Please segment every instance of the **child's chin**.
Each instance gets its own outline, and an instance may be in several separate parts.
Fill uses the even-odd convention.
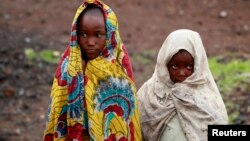
[[[98,57],[96,56],[89,56],[88,55],[87,60],[92,60]]]
[[[98,57],[99,56],[91,55],[87,55],[83,57],[82,58],[82,59],[87,60],[92,60]]]
[[[184,81],[186,79],[182,80],[175,80],[174,83],[180,83]]]

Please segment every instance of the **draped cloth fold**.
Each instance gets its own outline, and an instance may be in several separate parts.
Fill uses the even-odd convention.
[[[138,91],[139,103],[143,140],[147,141],[160,140],[162,135],[168,124],[176,115],[180,122],[181,127],[188,141],[207,141],[207,131],[208,125],[217,124],[227,124],[228,120],[227,112],[222,98],[211,73],[209,67],[205,50],[202,43],[200,36],[197,32],[185,29],[181,29],[171,33],[164,42],[157,56],[157,62],[154,73],[150,79],[144,83]],[[176,54],[180,49],[184,49],[192,55],[194,59],[194,73],[181,83],[173,83],[170,78],[166,65],[174,54]]]
[[[76,12],[72,25],[70,42],[60,61],[56,71],[52,87],[50,103],[48,110],[44,141],[62,141],[66,140],[73,141],[81,141],[87,136],[89,136],[90,140],[101,141],[107,140],[136,141],[141,140],[140,120],[138,110],[138,100],[135,92],[136,90],[131,63],[128,54],[119,34],[118,27],[118,21],[113,11],[105,4],[98,0],[87,0],[80,5]],[[87,62],[85,71],[83,71],[82,64],[81,51],[77,41],[77,20],[79,16],[89,4],[93,4],[99,7],[103,10],[106,27],[106,46],[100,55],[96,58]]]

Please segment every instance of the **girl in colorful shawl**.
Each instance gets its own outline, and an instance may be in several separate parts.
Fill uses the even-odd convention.
[[[128,54],[118,32],[118,21],[113,11],[105,4],[98,0],[88,0],[81,5],[76,12],[72,26],[71,37],[69,45],[64,53],[62,58],[56,71],[51,94],[51,101],[49,107],[47,121],[44,138],[44,141],[80,141],[84,140],[105,141],[141,141],[141,133],[138,109],[138,101],[135,92],[136,90],[134,82],[132,69]]]
[[[207,141],[207,133],[208,125],[217,124],[228,124],[228,119],[227,112],[222,98],[210,71],[205,50],[203,46],[202,41],[198,33],[187,29],[181,29],[171,33],[164,42],[158,54],[156,67],[152,77],[142,85],[138,92],[142,132],[143,140],[148,141]]]

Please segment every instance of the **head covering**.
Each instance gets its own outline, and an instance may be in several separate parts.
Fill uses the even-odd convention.
[[[207,124],[226,124],[228,119],[224,103],[209,68],[208,62],[205,50],[200,36],[197,32],[186,29],[181,29],[173,32],[166,38],[158,54],[155,70],[151,78],[139,89],[138,94],[139,99],[141,116],[141,124],[143,133],[143,137],[146,140],[159,140],[164,129],[169,122],[176,114],[180,120],[182,128],[184,131],[189,141],[197,140],[202,141],[207,139]],[[193,74],[180,83],[173,83],[170,78],[166,65],[175,54],[182,49],[188,51],[194,59],[194,70]]]
[[[77,10],[72,25],[71,36],[69,44],[61,59],[57,68],[52,88],[51,97],[51,103],[49,107],[44,140],[46,141],[59,140],[82,140],[84,134],[89,133],[91,140],[99,141],[108,140],[127,140],[134,141],[141,140],[141,134],[138,110],[138,102],[135,93],[136,89],[135,87],[132,69],[128,54],[120,37],[118,29],[118,22],[114,12],[105,4],[98,0],[86,0]],[[82,66],[81,50],[77,42],[77,20],[79,16],[89,4],[93,4],[102,9],[104,15],[106,27],[106,46],[100,55],[96,58],[87,62],[86,69],[84,73]]]

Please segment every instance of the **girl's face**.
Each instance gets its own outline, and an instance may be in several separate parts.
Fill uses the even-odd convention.
[[[106,42],[106,30],[105,26],[104,17],[101,11],[97,9],[96,13],[91,12],[87,11],[81,15],[80,15],[78,23],[79,24],[77,28],[77,40],[82,52],[83,58],[89,60],[91,60],[99,56],[105,46]]]
[[[191,54],[185,50],[180,50],[179,52],[174,55],[168,63],[167,66],[171,80],[175,83],[179,83],[183,81],[188,77],[191,76],[194,71],[194,60]]]

